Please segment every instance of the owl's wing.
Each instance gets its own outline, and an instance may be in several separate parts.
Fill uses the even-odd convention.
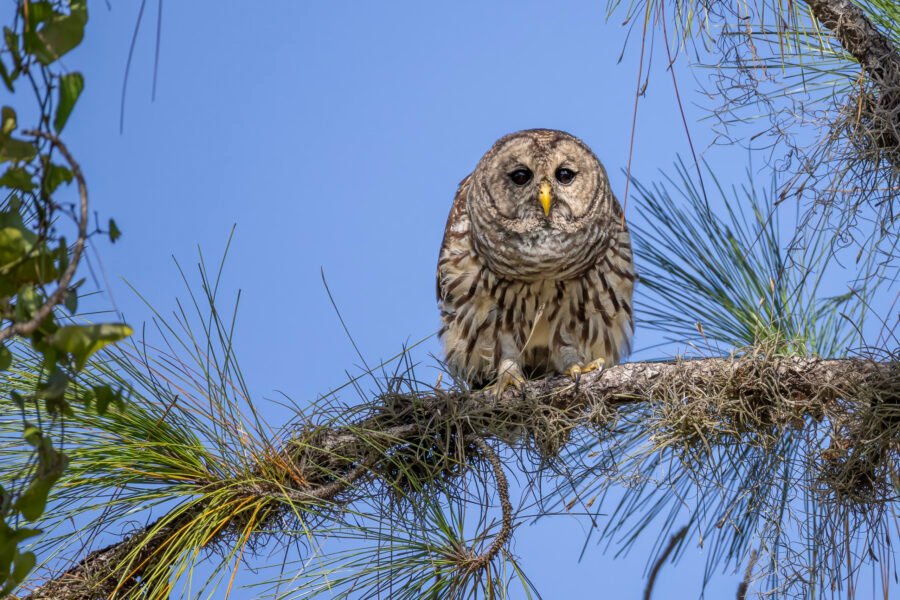
[[[469,185],[472,175],[468,174],[459,184],[447,221],[438,259],[436,282],[436,295],[438,300],[442,300],[441,263],[449,254],[455,240],[468,235],[468,217],[466,211],[466,202]]]

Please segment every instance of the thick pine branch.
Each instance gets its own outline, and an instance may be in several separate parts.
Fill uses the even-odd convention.
[[[884,161],[895,174],[900,172],[900,54],[890,39],[874,25],[861,8],[850,0],[805,0],[815,18],[825,27],[830,30],[844,49],[857,60],[870,85],[866,91],[854,99],[854,105],[849,112],[853,115],[847,134],[862,155],[876,164]]]
[[[862,9],[850,0],[805,0],[813,14],[823,26],[831,31],[845,50],[857,60],[867,75],[877,83],[888,81],[895,84],[900,78],[900,56],[890,40],[869,20]]]
[[[161,527],[156,528],[154,524],[142,528],[123,539],[104,548],[93,551],[76,565],[68,569],[55,578],[46,582],[26,597],[32,600],[90,600],[123,597],[135,588],[153,556],[178,529],[190,521],[193,511],[188,511]],[[137,563],[137,567],[129,570],[124,578],[120,572],[126,564]],[[136,560],[128,561],[128,555],[137,549]]]
[[[433,445],[436,432],[455,431],[458,438],[472,440],[467,451],[485,457],[484,445],[476,440],[491,439],[516,442],[524,437],[539,435],[531,416],[542,410],[551,410],[572,428],[596,421],[598,413],[612,415],[620,407],[643,403],[651,408],[660,404],[683,405],[700,398],[721,400],[723,429],[734,427],[735,406],[753,415],[753,421],[762,430],[779,432],[802,424],[805,417],[839,419],[870,409],[873,402],[899,403],[897,364],[852,359],[828,360],[750,356],[742,358],[620,364],[601,373],[587,373],[576,385],[566,376],[528,382],[521,391],[509,389],[499,399],[489,392],[436,391],[425,394],[385,394],[372,405],[370,415],[350,424],[301,431],[285,445],[284,454],[303,476],[306,487],[291,486],[290,482],[270,488],[253,482],[239,488],[248,498],[266,496],[297,505],[339,507],[352,500],[363,482],[387,476],[386,457],[402,447]],[[135,587],[156,553],[176,531],[204,509],[200,501],[159,527],[147,526],[118,543],[93,552],[75,566],[32,591],[31,599],[83,599],[109,596],[114,589],[120,594]],[[210,483],[198,483],[198,495],[209,489]]]

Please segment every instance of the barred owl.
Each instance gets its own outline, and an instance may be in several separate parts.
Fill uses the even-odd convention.
[[[533,129],[510,134],[498,140],[460,184],[447,221],[437,269],[437,294],[442,324],[441,333],[447,366],[455,376],[477,386],[493,384],[499,393],[508,386],[520,387],[525,378],[563,372],[577,379],[581,373],[617,363],[629,350],[633,330],[632,297],[635,278],[630,240],[620,205],[612,193],[605,169],[585,143],[561,130]]]

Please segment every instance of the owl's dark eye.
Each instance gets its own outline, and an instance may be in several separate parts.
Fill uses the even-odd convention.
[[[556,170],[555,176],[558,182],[564,185],[570,184],[574,179],[577,173],[570,169],[561,167]]]
[[[530,182],[533,176],[532,172],[526,168],[519,168],[509,173],[510,179],[517,185],[522,186]]]

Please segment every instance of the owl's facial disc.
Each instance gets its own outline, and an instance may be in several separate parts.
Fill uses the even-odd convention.
[[[520,279],[563,278],[580,272],[594,260],[602,245],[590,241],[604,237],[604,225],[609,218],[611,196],[605,171],[595,155],[581,142],[568,134],[551,130],[529,130],[503,137],[480,161],[473,174],[467,199],[475,248],[491,270],[501,276]]]
[[[540,230],[570,231],[587,225],[598,210],[598,171],[603,170],[596,158],[580,142],[568,135],[557,135],[555,131],[546,135],[526,133],[502,141],[485,158],[476,172],[478,183],[496,214],[498,224],[518,233]]]

